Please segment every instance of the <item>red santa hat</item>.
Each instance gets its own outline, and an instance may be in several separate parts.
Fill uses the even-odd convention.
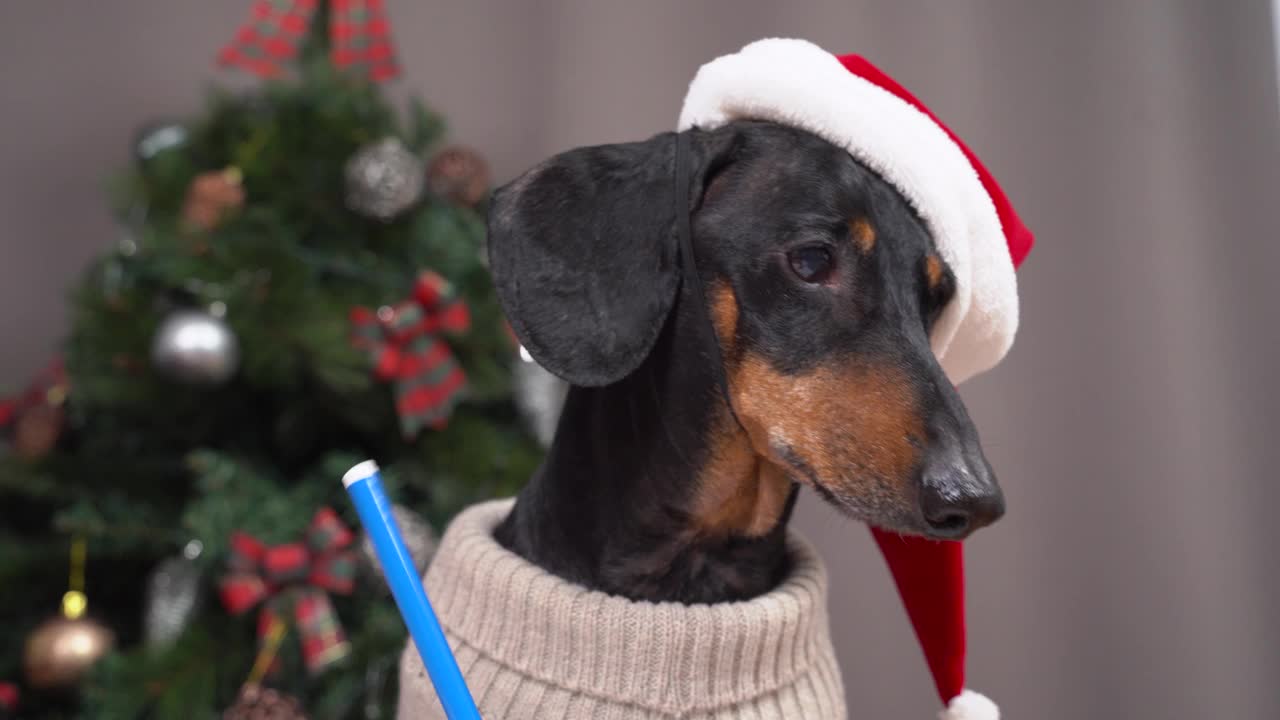
[[[737,119],[767,120],[807,130],[845,149],[896,188],[913,207],[929,229],[940,254],[955,274],[957,291],[932,330],[931,345],[943,369],[956,385],[996,365],[1010,349],[1018,323],[1018,299],[1014,270],[1030,250],[1034,239],[993,177],[968,147],[913,95],[866,60],[856,55],[835,56],[802,39],[765,39],[702,66],[691,84],[679,119],[679,129],[715,127]],[[871,529],[890,568],[945,707],[943,720],[997,720],[998,710],[992,701],[964,687],[965,633],[963,553],[961,545]]]

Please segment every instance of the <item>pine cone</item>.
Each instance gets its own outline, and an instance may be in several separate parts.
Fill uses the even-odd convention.
[[[64,425],[64,413],[61,407],[48,404],[41,404],[24,411],[15,422],[12,442],[15,453],[26,460],[38,460],[49,454],[57,444]]]
[[[480,203],[489,192],[490,178],[488,166],[484,159],[478,152],[466,147],[456,146],[443,150],[433,158],[428,168],[428,185],[432,193],[462,205],[472,207]]]
[[[195,178],[188,189],[182,213],[183,219],[190,227],[201,230],[209,230],[216,226],[227,214],[243,205],[245,198],[241,175],[237,169],[231,168],[226,170],[203,173]]]
[[[274,689],[266,688],[256,684],[247,684],[242,689],[236,702],[224,712],[223,720],[307,720],[298,700]]]

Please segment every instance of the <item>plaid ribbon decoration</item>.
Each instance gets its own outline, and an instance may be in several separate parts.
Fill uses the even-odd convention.
[[[351,311],[354,345],[370,353],[376,378],[395,382],[395,402],[404,437],[412,439],[424,427],[443,428],[466,387],[466,376],[447,344],[436,337],[436,333],[460,334],[470,327],[469,307],[456,294],[450,283],[438,274],[428,271],[421,274],[416,282],[412,299],[374,311],[360,306]]]
[[[396,76],[399,71],[390,37],[389,23],[381,0],[332,0],[330,29],[331,33],[332,61],[337,67],[353,69],[360,74],[374,81],[382,81]]]
[[[0,709],[10,712],[16,710],[20,696],[20,693],[17,685],[9,682],[0,682]]]
[[[264,642],[273,626],[284,621],[291,613],[299,633],[304,662],[310,672],[317,673],[350,653],[350,646],[326,591],[349,594],[353,591],[357,560],[351,546],[355,536],[327,506],[317,511],[302,541],[269,547],[249,535],[238,531],[231,534],[229,571],[219,582],[219,591],[224,607],[236,616],[262,603],[259,613],[257,633],[260,643]]]
[[[241,27],[232,41],[218,54],[218,63],[237,67],[263,78],[277,77],[283,73],[285,64],[296,58],[316,12],[319,0],[255,0],[249,21]],[[389,23],[381,0],[330,0],[330,58],[336,67],[349,70],[373,81],[381,81],[397,76],[399,70],[390,36]]]
[[[0,399],[0,428],[7,427],[26,411],[34,407],[46,404],[55,406],[64,403],[67,394],[69,383],[61,358],[56,358],[34,378],[23,392],[7,398]]]

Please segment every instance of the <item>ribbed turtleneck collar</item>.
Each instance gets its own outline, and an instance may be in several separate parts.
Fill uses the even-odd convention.
[[[793,682],[814,663],[833,656],[828,631],[826,571],[814,549],[794,532],[787,537],[791,573],[774,591],[748,601],[708,605],[636,602],[586,589],[552,575],[499,545],[492,533],[514,505],[510,499],[476,505],[457,516],[446,533],[427,577],[427,588],[446,631],[500,665],[553,686],[613,701],[673,714],[714,710],[755,698]]]

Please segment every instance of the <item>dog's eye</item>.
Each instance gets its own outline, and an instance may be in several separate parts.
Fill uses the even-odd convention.
[[[830,275],[834,265],[834,259],[829,248],[821,245],[811,245],[797,248],[789,251],[787,255],[790,266],[793,272],[804,282],[817,284],[826,281]]]

